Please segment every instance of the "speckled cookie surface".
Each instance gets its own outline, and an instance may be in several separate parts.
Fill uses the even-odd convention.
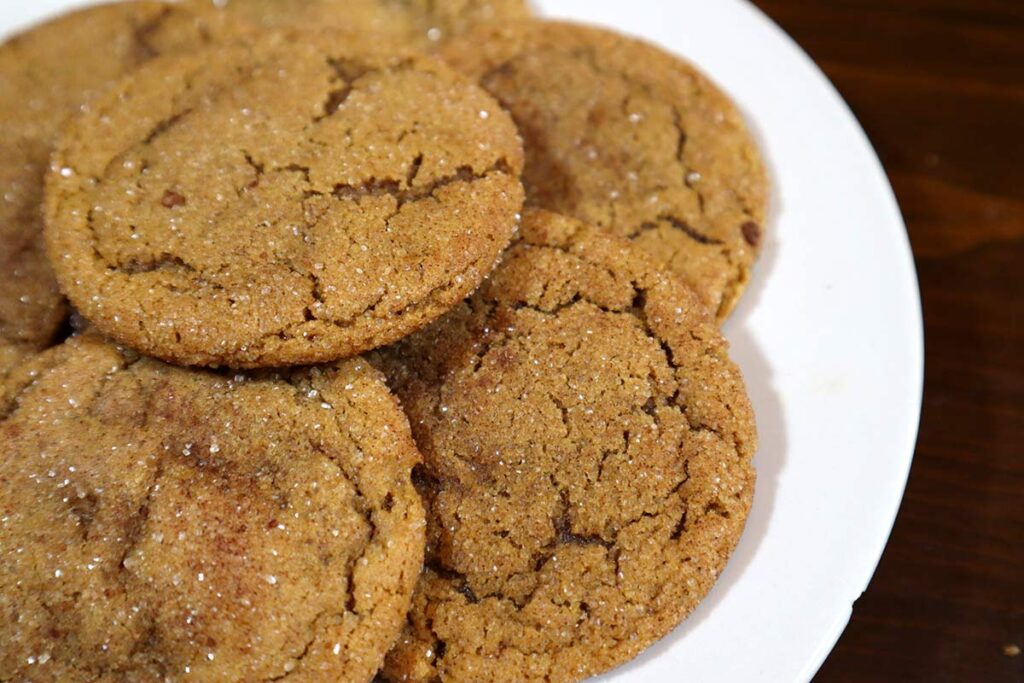
[[[25,373],[15,398],[4,407],[0,431],[0,643],[0,671],[5,680],[58,681],[324,681],[370,681],[402,624],[422,558],[423,511],[409,474],[418,457],[405,419],[377,372],[362,362],[345,362],[318,371],[246,378],[192,371],[129,355],[88,334],[45,353],[34,373]]]
[[[312,26],[383,35],[408,46],[428,49],[451,37],[461,34],[478,25],[527,18],[530,14],[525,0],[192,0],[207,5],[213,4],[227,14],[263,26]]]
[[[512,121],[491,97],[438,61],[427,57],[346,53],[342,35],[322,34],[271,34],[255,45],[218,48],[210,53],[156,61],[125,81],[74,124],[58,151],[48,184],[46,236],[59,281],[73,303],[99,330],[134,348],[177,363],[256,367],[331,361],[391,342],[435,319],[463,299],[487,274],[514,233],[522,203],[522,144]]]
[[[524,177],[529,204],[571,215],[630,239],[669,266],[699,293],[706,306],[721,320],[732,310],[747,284],[762,243],[767,197],[766,176],[758,151],[734,105],[694,67],[651,45],[599,29],[561,23],[530,21],[477,30],[451,42],[441,53],[451,64],[476,79],[510,110],[523,132],[528,157]]]
[[[708,592],[736,544],[747,516],[755,484],[750,460],[757,444],[754,423],[742,380],[713,321],[689,289],[657,271],[647,257],[626,242],[559,216],[527,213],[520,239],[494,274],[466,304],[423,331],[377,355],[407,412],[426,464],[416,479],[428,506],[427,559],[405,633],[389,657],[384,671],[389,681],[577,681],[626,662],[677,625]]]
[[[0,247],[0,338],[37,347],[48,344],[67,311],[46,257],[42,234],[43,179],[56,137],[67,119],[126,73],[159,53],[200,46],[228,31],[222,20],[212,13],[155,2],[142,1],[129,3],[97,6],[62,16],[11,38],[0,47]]]
[[[32,355],[32,349],[28,345],[12,343],[0,338],[0,386],[4,383],[15,368]]]

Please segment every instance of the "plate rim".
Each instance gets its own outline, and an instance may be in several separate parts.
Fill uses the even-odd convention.
[[[870,568],[858,582],[861,591],[853,599],[846,614],[839,616],[829,634],[823,637],[815,655],[807,663],[804,681],[810,683],[840,640],[852,617],[854,604],[869,588],[890,540],[904,500],[916,452],[923,407],[926,360],[926,347],[923,304],[917,267],[908,228],[896,193],[875,147],[856,114],[838,88],[806,50],[768,14],[751,0],[728,0],[738,5],[738,10],[752,12],[813,74],[818,86],[824,89],[840,108],[849,125],[855,132],[861,147],[869,154],[872,171],[881,182],[887,209],[900,228],[893,236],[900,248],[908,292],[914,303],[905,311],[913,317],[906,322],[904,331],[909,333],[906,342],[914,361],[908,370],[909,392],[904,397],[914,418],[911,423],[905,425],[904,443],[894,448],[902,457],[894,492],[889,501],[885,517],[888,521],[875,537],[875,546],[870,553]]]

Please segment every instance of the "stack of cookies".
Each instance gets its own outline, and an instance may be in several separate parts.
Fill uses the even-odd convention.
[[[0,56],[0,681],[32,681],[578,681],[627,662],[678,625],[710,590],[741,535],[754,490],[755,423],[742,378],[718,329],[743,293],[762,241],[767,181],[758,153],[734,106],[701,73],[658,48],[606,30],[531,18],[520,0],[200,0],[172,3],[143,0],[83,9],[10,38]]]

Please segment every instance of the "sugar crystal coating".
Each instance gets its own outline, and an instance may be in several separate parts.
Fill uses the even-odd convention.
[[[47,240],[59,281],[74,304],[103,332],[146,353],[184,364],[260,367],[331,361],[388,343],[438,317],[470,292],[489,271],[512,236],[522,203],[522,146],[513,123],[492,98],[436,60],[425,57],[347,51],[345,36],[331,33],[272,33],[254,44],[224,47],[188,57],[158,60],[123,82],[74,124],[56,154],[47,192]],[[497,114],[485,120],[477,114],[484,108]]]
[[[98,5],[61,16],[8,39],[0,48],[0,273],[0,338],[38,348],[51,341],[67,311],[45,254],[41,210],[44,174],[59,131],[70,117],[84,109],[119,78],[159,54],[198,47],[230,32],[224,22],[210,11],[147,1]]]
[[[530,205],[561,212],[626,237],[663,262],[697,291],[705,305],[721,321],[731,312],[746,287],[761,247],[768,195],[766,175],[757,147],[734,104],[711,81],[689,64],[655,46],[609,31],[572,24],[537,20],[482,27],[450,42],[441,51],[442,56],[491,92],[512,113],[524,136],[527,153],[524,181]]]
[[[334,28],[361,34],[372,33],[399,44],[429,49],[445,39],[458,35],[480,24],[526,18],[530,14],[525,0],[405,0],[398,2],[391,0],[190,0],[201,5],[213,5],[231,16],[266,27],[297,26],[312,26],[320,28]]]
[[[5,381],[0,400],[0,669],[5,679],[43,681],[139,680],[371,680],[401,626],[422,558],[424,514],[409,474],[418,457],[404,417],[377,372],[361,361],[293,373],[232,376],[173,367],[120,350],[89,332],[37,357]],[[331,411],[320,409],[321,400],[331,401]]]
[[[424,330],[379,354],[378,360],[407,411],[425,463],[416,480],[428,506],[428,555],[403,638],[388,657],[384,673],[390,681],[576,681],[626,662],[678,624],[704,598],[734,548],[748,513],[755,481],[750,461],[757,444],[754,421],[742,380],[716,327],[692,291],[657,270],[637,248],[564,217],[533,211],[525,216],[521,236],[497,271],[467,303]]]

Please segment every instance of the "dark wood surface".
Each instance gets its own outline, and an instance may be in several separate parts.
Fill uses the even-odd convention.
[[[1024,683],[1024,654],[1013,655],[1014,647],[1024,648],[1024,237],[1024,0],[758,0],[757,4],[799,42],[828,74],[856,113],[879,152],[902,206],[916,255],[923,296],[926,331],[926,386],[919,444],[902,509],[883,559],[869,589],[855,605],[852,622],[815,680],[823,682]]]

